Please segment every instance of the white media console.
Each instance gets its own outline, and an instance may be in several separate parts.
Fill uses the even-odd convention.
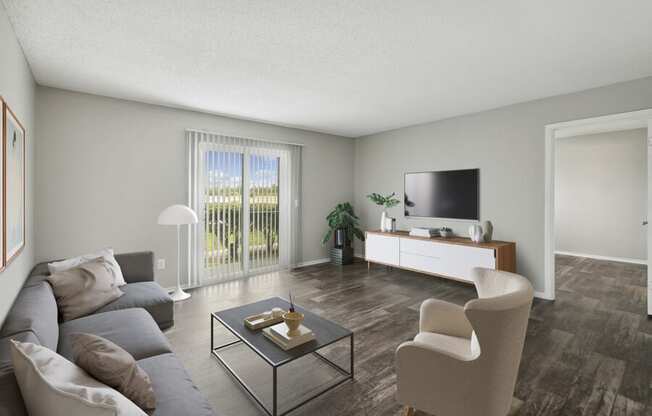
[[[470,272],[473,267],[483,267],[506,271],[515,272],[515,243],[511,242],[495,241],[484,243],[474,243],[469,239],[456,237],[446,238],[436,237],[430,238],[414,237],[403,231],[391,232],[367,231],[365,242],[365,259],[370,263],[376,263],[429,274],[471,283]]]

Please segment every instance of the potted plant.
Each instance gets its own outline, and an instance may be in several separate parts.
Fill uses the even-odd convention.
[[[331,260],[333,264],[341,265],[353,263],[353,253],[352,242],[355,237],[364,242],[364,234],[359,228],[358,223],[359,219],[354,213],[353,207],[350,203],[346,202],[338,204],[326,217],[329,228],[322,238],[322,245],[327,244],[331,237],[334,237],[334,247],[331,251]]]
[[[381,215],[381,231],[392,231],[390,226],[389,230],[386,224],[387,214],[387,209],[391,208],[399,204],[400,200],[397,198],[395,198],[395,193],[390,194],[386,196],[376,193],[372,193],[366,196],[377,205],[381,206],[384,208]]]

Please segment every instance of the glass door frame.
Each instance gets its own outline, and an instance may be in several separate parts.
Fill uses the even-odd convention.
[[[289,264],[290,242],[290,213],[291,207],[289,171],[289,151],[262,147],[244,146],[204,142],[199,144],[198,166],[203,175],[208,174],[205,159],[206,153],[211,151],[218,152],[239,153],[242,157],[241,218],[240,230],[242,234],[240,239],[242,243],[240,260],[241,264],[241,270],[218,278],[206,276],[206,268],[204,255],[206,251],[206,239],[204,235],[199,237],[200,244],[199,248],[202,256],[199,269],[200,281],[205,282],[212,280],[228,280],[272,271]],[[252,155],[278,158],[278,208],[279,212],[278,243],[278,263],[269,267],[251,268],[250,248],[250,199],[249,195],[251,182],[250,165]],[[205,207],[205,186],[204,181],[200,181],[198,185],[199,207]],[[203,234],[205,229],[205,217],[200,214],[200,223],[197,229]]]

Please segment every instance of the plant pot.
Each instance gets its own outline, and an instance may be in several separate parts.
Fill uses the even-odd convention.
[[[342,229],[337,229],[334,234],[334,240],[335,238],[334,244],[335,248],[341,248],[351,246],[350,241],[347,235],[346,230]]]
[[[332,248],[330,252],[331,263],[338,266],[342,265],[353,264],[353,248],[349,246],[349,247],[336,248]]]

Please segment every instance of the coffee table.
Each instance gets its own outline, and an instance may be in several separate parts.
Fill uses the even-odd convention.
[[[231,375],[247,392],[266,413],[271,416],[282,416],[291,412],[301,406],[345,382],[354,378],[354,334],[350,330],[295,305],[296,311],[303,313],[305,317],[303,324],[315,333],[315,340],[286,351],[282,349],[264,336],[262,330],[250,330],[244,324],[243,318],[279,307],[287,311],[290,305],[288,301],[278,297],[269,299],[217,312],[211,313],[211,352]],[[342,374],[344,378],[295,405],[279,414],[278,405],[278,369],[282,366],[310,354],[318,358]],[[220,355],[220,351],[226,348],[241,343],[245,344],[272,368],[273,388],[272,408],[268,409],[254,392],[236,372]],[[350,338],[350,368],[346,369],[328,359],[317,351],[346,338]],[[237,340],[216,346],[214,344],[214,321],[217,321],[235,336]]]

